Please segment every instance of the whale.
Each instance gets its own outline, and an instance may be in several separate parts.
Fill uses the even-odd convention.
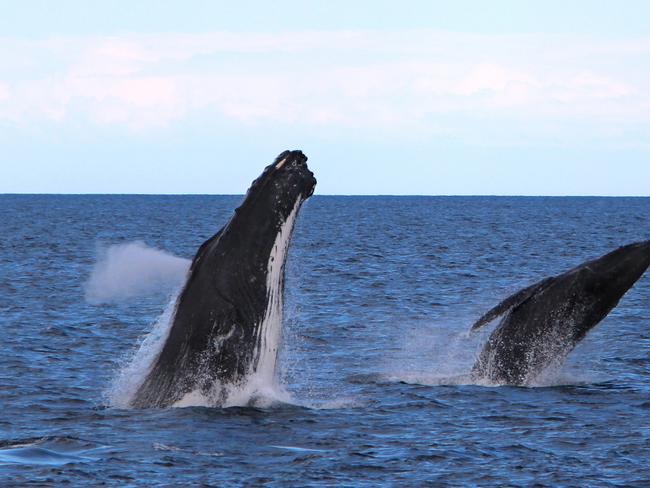
[[[471,376],[476,381],[486,381],[493,384],[524,386],[534,384],[543,373],[560,367],[567,356],[582,339],[617,306],[620,300],[645,272],[650,264],[650,240],[626,245],[600,257],[583,263],[559,275],[545,278],[513,294],[487,312],[472,325],[470,332],[474,332],[502,315],[502,319],[489,336],[472,369]]]
[[[270,381],[274,378],[282,324],[285,262],[296,218],[303,202],[313,194],[316,180],[306,163],[308,158],[299,150],[283,151],[252,183],[243,200],[230,219],[220,230],[199,247],[193,259],[184,285],[176,300],[170,328],[164,344],[129,403],[134,408],[161,408],[172,406],[189,394],[200,394],[215,406],[224,404],[233,390],[242,387],[253,375],[260,374]]]

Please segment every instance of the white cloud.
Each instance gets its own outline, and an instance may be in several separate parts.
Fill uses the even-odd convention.
[[[9,98],[9,89],[7,85],[2,83],[0,83],[0,102]]]
[[[650,122],[650,68],[643,61],[650,52],[650,40],[604,42],[563,36],[484,36],[418,31],[398,33],[360,32],[312,32],[279,34],[229,33],[53,39],[39,41],[3,40],[0,49],[0,118],[23,122],[46,120],[61,122],[80,117],[98,125],[120,125],[136,131],[154,130],[192,117],[196,111],[208,111],[245,123],[275,122],[349,128],[377,128],[439,130],[440,125],[431,121],[441,115],[503,119],[532,123],[566,119],[630,124]]]

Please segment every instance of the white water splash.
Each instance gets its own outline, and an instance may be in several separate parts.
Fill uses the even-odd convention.
[[[169,292],[180,285],[185,279],[191,261],[148,246],[142,242],[136,241],[131,243],[111,245],[99,252],[100,257],[91,272],[90,277],[85,286],[86,300],[90,303],[96,304],[121,301],[135,297],[162,292]]]
[[[162,349],[170,332],[180,287],[173,295],[161,316],[157,319],[151,331],[146,335],[137,349],[123,361],[124,366],[120,369],[108,390],[106,395],[109,405],[119,408],[130,408],[131,401],[152,367],[154,361]]]
[[[260,381],[258,376],[253,375],[240,384],[230,385],[214,384],[210,392],[204,393],[198,389],[188,393],[172,405],[172,408],[201,407],[212,407],[216,405],[222,408],[250,406],[260,408],[267,408],[277,404],[297,404],[291,394],[278,382],[267,383]],[[225,397],[225,401],[220,400]]]
[[[387,380],[431,386],[456,385],[474,385],[490,387],[504,386],[485,378],[478,378],[471,375],[471,370],[494,326],[488,327],[475,334],[468,334],[467,330],[472,320],[452,320],[452,322],[417,324],[403,341],[400,351],[385,362],[390,366],[386,367],[381,376]],[[527,382],[526,387],[542,387],[585,384],[593,381],[597,375],[589,369],[581,355],[574,350],[563,363],[550,365]],[[494,325],[500,323],[495,320]]]
[[[395,329],[402,335],[391,340],[399,347],[384,362],[385,366],[381,375],[387,380],[418,384],[435,385],[461,384],[466,381],[480,348],[480,334],[468,334],[468,324],[472,323],[471,319],[465,320],[460,317],[442,317],[434,322],[425,321],[412,323],[409,327]]]

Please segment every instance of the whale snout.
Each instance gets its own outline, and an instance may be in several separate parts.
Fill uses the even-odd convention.
[[[284,170],[293,169],[306,165],[307,158],[302,151],[298,150],[284,150],[276,159],[274,163],[274,167],[276,171]]]
[[[317,181],[314,176],[313,172],[309,170],[307,163],[308,159],[301,150],[294,150],[292,151],[285,151],[278,156],[274,164],[274,168],[277,174],[284,173],[288,175],[292,181],[299,180],[302,187],[304,198],[308,198],[313,194]]]

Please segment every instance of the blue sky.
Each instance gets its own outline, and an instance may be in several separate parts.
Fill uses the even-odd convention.
[[[319,181],[317,192],[329,194],[650,195],[650,1],[609,2],[593,0],[565,2],[479,1],[433,2],[286,2],[42,1],[0,1],[0,193],[242,193],[266,164],[285,148],[303,148]]]

